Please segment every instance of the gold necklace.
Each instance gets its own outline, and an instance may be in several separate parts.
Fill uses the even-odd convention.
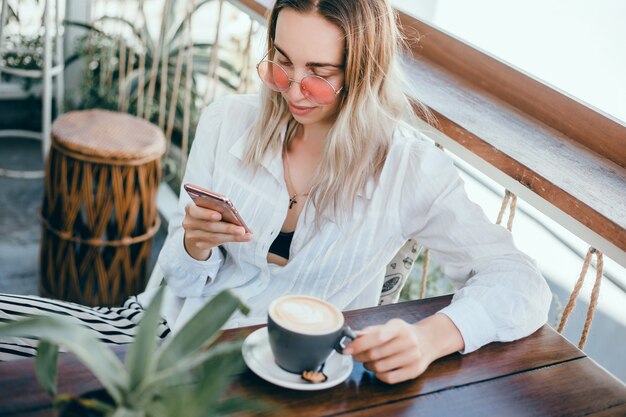
[[[289,199],[289,209],[292,209],[293,205],[299,202],[295,199],[299,196],[305,197],[309,195],[309,193],[297,193],[291,181],[290,174],[288,151],[285,148],[283,154],[284,152],[285,170],[286,174],[285,178],[287,183],[287,187],[294,191],[294,193]]]

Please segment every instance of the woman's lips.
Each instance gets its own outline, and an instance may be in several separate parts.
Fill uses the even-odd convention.
[[[296,106],[290,103],[289,106],[290,111],[295,115],[302,116],[309,114],[311,111],[315,109],[315,107],[302,107]]]

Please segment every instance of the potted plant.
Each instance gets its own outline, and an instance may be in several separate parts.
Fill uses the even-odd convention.
[[[124,417],[153,417],[168,416],[191,417],[204,415],[219,416],[247,410],[260,410],[264,408],[261,403],[248,399],[236,398],[224,399],[223,394],[235,374],[244,367],[241,355],[241,340],[213,344],[221,327],[237,309],[246,315],[249,309],[229,291],[222,292],[208,303],[180,330],[169,337],[160,345],[157,341],[157,332],[163,295],[162,287],[147,310],[138,327],[136,337],[128,349],[124,364],[109,347],[83,326],[67,318],[45,317],[35,317],[8,323],[0,324],[0,337],[36,337],[40,340],[36,360],[36,373],[41,386],[55,399],[55,403],[65,415],[88,415]],[[59,345],[75,354],[82,363],[92,371],[103,387],[103,392],[77,399],[66,395],[57,395],[56,383]]]

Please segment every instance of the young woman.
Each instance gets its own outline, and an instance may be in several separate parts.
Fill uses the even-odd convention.
[[[397,60],[399,36],[393,12],[386,0],[277,0],[268,20],[268,52],[257,68],[263,85],[261,96],[229,96],[215,101],[202,113],[183,181],[229,196],[253,233],[223,221],[218,213],[195,205],[183,190],[180,195],[179,211],[170,222],[169,234],[158,261],[168,283],[163,313],[165,325],[175,331],[211,298],[223,289],[232,289],[252,308],[249,317],[235,315],[228,324],[229,328],[265,321],[268,304],[278,296],[293,293],[317,296],[345,310],[377,305],[387,263],[410,237],[432,250],[445,267],[446,274],[459,288],[451,305],[416,324],[397,320],[365,329],[345,350],[388,384],[418,377],[433,360],[456,351],[471,352],[492,341],[510,341],[528,335],[545,323],[551,296],[548,287],[531,260],[515,248],[510,233],[488,221],[478,206],[469,201],[452,161],[410,127],[414,112],[403,90]],[[150,303],[151,292],[137,296],[140,306]]]

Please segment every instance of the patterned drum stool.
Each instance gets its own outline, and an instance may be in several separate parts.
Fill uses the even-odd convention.
[[[40,291],[43,296],[78,302],[83,304],[107,306],[120,305],[128,296],[139,293],[145,285],[147,263],[151,250],[152,238],[160,226],[156,203],[156,195],[160,179],[160,158],[165,150],[165,137],[157,127],[145,121],[126,114],[100,110],[68,112],[58,118],[52,126],[52,145],[46,164],[45,191],[42,210],[42,239],[40,257]]]

